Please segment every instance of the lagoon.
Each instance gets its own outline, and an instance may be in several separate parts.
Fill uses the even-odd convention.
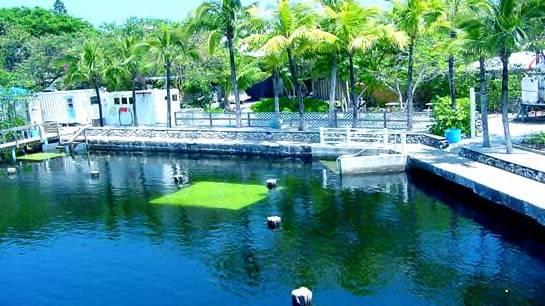
[[[429,176],[419,173],[341,178],[321,162],[293,159],[145,153],[125,154],[91,154],[91,167],[101,171],[99,180],[90,179],[88,161],[83,157],[57,159],[38,163],[23,163],[17,177],[0,176],[0,305],[101,305],[110,304],[173,305],[290,305],[290,290],[302,286],[313,289],[315,305],[392,305],[539,304],[545,300],[545,243],[543,233],[508,212],[492,212],[484,202]],[[281,188],[268,194],[267,198],[237,210],[194,206],[158,205],[150,202],[178,190],[172,179],[173,170],[186,168],[190,183],[211,182],[263,185],[267,178],[277,178]],[[265,218],[272,215],[282,216],[281,230],[271,231],[266,227]]]

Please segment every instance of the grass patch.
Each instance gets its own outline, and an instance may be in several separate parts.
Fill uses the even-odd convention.
[[[31,154],[23,156],[17,157],[18,160],[27,161],[42,161],[57,158],[64,157],[64,154],[58,153],[34,153],[36,154]]]
[[[266,186],[256,185],[235,184],[220,182],[197,182],[188,187],[171,194],[158,198],[149,203],[156,204],[201,207],[234,210],[239,210],[246,207],[263,200],[268,196],[268,190]]]

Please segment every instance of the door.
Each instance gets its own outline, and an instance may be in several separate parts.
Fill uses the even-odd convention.
[[[67,106],[67,110],[68,122],[71,123],[72,123],[76,122],[76,112],[74,106],[73,98],[72,97],[68,97],[66,98]]]

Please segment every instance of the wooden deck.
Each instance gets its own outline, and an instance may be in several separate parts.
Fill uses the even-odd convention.
[[[60,133],[58,125],[56,122],[48,122],[37,125],[30,125],[2,130],[0,130],[0,151],[5,151],[20,148],[18,147],[37,144],[48,143],[60,139]]]

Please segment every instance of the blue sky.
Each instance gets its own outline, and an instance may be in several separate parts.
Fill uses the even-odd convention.
[[[160,18],[174,20],[181,20],[203,1],[201,0],[64,0],[65,5],[70,14],[87,20],[98,26],[105,22],[120,22],[131,16]],[[54,0],[0,0],[0,7],[12,7],[25,6],[30,7],[39,6],[49,8],[53,6]],[[383,0],[360,0],[364,3],[371,4],[383,3]],[[242,0],[247,3],[256,2],[251,0]]]

